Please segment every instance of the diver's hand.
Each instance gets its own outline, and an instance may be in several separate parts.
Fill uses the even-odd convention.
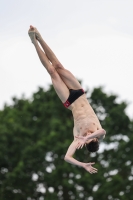
[[[83,168],[91,174],[97,173],[98,170],[95,168],[91,166],[95,164],[96,163],[84,163],[83,166]]]
[[[78,139],[78,141],[76,147],[76,149],[83,148],[84,144],[85,146],[86,141],[86,137],[80,136],[76,136],[74,137]]]

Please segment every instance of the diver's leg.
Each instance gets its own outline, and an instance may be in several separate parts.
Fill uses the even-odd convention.
[[[53,85],[54,88],[57,94],[63,103],[66,101],[69,95],[69,91],[67,87],[63,81],[60,77],[56,70],[49,61],[49,60],[46,55],[42,50],[39,45],[37,39],[36,41],[35,33],[30,30],[29,31],[29,35],[34,45],[41,62],[48,72],[51,77],[51,78]]]
[[[31,26],[31,28],[35,31],[36,37],[42,47],[48,58],[57,71],[60,76],[69,89],[80,89],[81,87],[80,83],[78,81],[71,72],[63,67],[63,66],[59,61],[56,56],[50,48],[46,43],[39,32],[38,31],[35,27]]]
[[[59,62],[57,58],[53,52],[43,39],[41,35],[38,31],[37,28],[36,28],[32,26],[31,25],[29,30],[35,32],[35,34],[36,38],[42,47],[47,56],[47,57],[50,61],[52,64],[53,65],[57,64],[55,63],[59,63]]]
[[[69,89],[75,89],[76,90],[82,88],[81,84],[79,82],[71,72],[63,67],[62,65],[58,64],[54,66],[56,67],[55,68],[62,79],[65,83]]]

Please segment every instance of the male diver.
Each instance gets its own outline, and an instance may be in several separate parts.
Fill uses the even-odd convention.
[[[96,163],[84,163],[77,160],[72,157],[77,149],[81,148],[85,145],[89,152],[96,152],[99,148],[99,139],[104,139],[106,132],[102,127],[94,111],[88,101],[85,93],[78,81],[71,72],[64,68],[55,55],[43,39],[41,35],[35,27],[30,26],[28,33],[40,59],[41,62],[46,69],[50,76],[52,81],[53,86],[58,96],[66,108],[72,111],[74,122],[74,126],[73,131],[74,139],[68,149],[64,159],[68,162],[72,164],[77,165],[82,167],[90,173],[97,173],[97,169],[91,166]]]

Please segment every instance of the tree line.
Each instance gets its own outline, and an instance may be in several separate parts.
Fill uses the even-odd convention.
[[[94,88],[92,92],[87,91],[88,100],[98,116],[103,127],[107,133],[105,139],[101,144],[99,152],[89,154],[85,147],[81,150],[77,150],[75,158],[83,162],[96,162],[95,167],[98,168],[98,173],[93,175],[81,168],[65,162],[64,158],[66,151],[73,139],[73,135],[72,131],[73,127],[73,119],[72,114],[67,108],[66,110],[56,95],[52,85],[50,85],[49,89],[39,88],[37,92],[32,95],[32,98],[27,99],[14,97],[12,105],[5,105],[3,109],[0,112],[0,199],[5,200],[9,199],[16,200],[97,200],[101,199],[108,200],[132,200],[133,180],[133,163],[132,159],[133,145],[133,122],[127,115],[125,111],[128,103],[124,102],[117,103],[117,95],[109,94],[105,93],[103,87]]]

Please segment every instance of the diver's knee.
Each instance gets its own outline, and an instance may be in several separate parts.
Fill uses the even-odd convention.
[[[53,64],[54,67],[57,71],[61,69],[64,69],[63,65],[59,62],[57,62]]]
[[[56,69],[52,66],[47,69],[49,74],[50,74],[51,77],[55,76],[57,73]]]

